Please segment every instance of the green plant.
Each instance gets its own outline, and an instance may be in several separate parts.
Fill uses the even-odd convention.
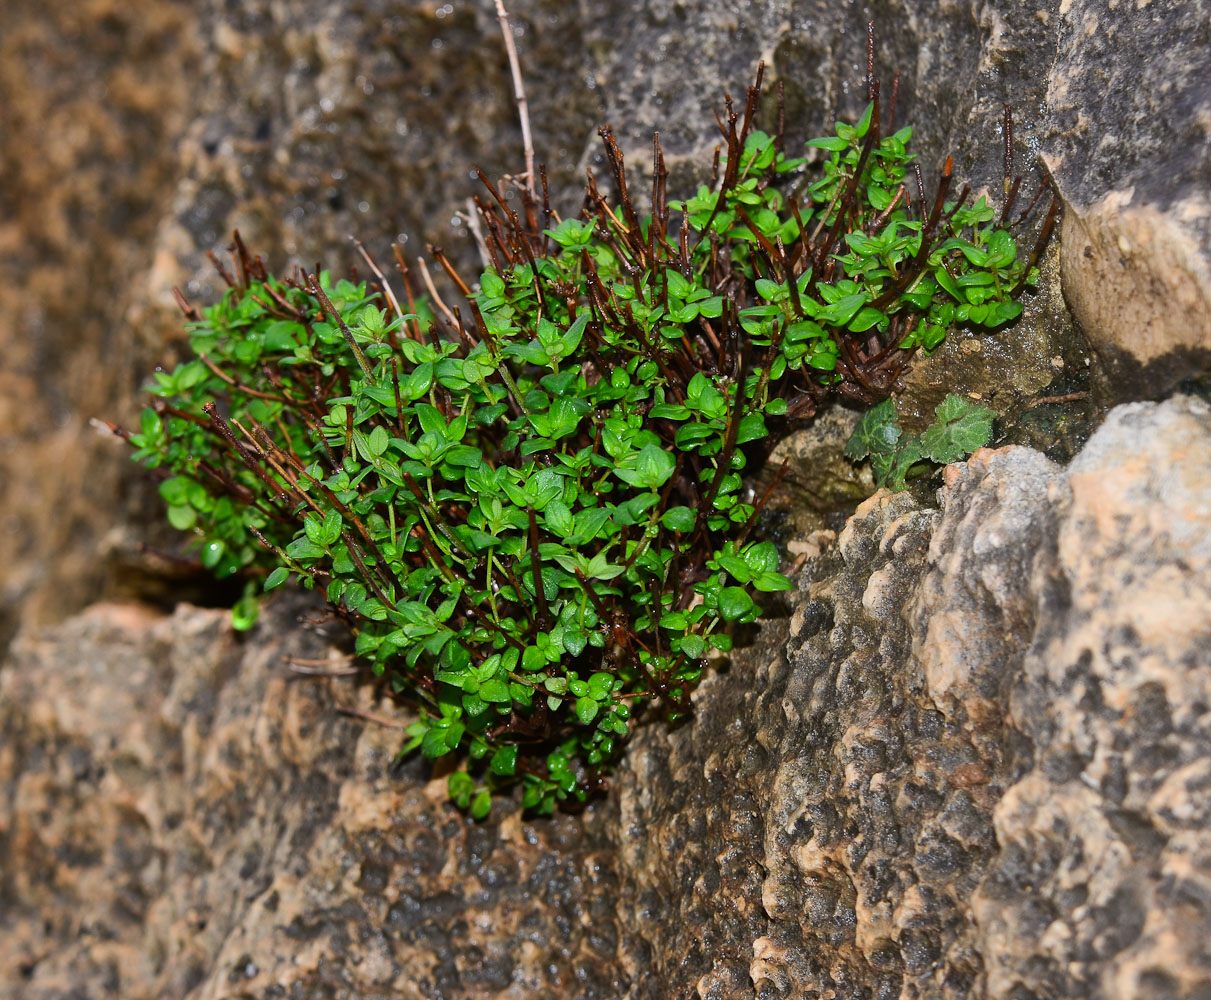
[[[778,430],[836,397],[871,404],[886,399],[915,352],[936,346],[955,322],[996,328],[1019,315],[1013,296],[1032,280],[1035,253],[1023,261],[1004,221],[984,202],[948,201],[950,160],[931,202],[910,178],[909,128],[882,134],[877,86],[862,119],[808,145],[826,153],[814,180],[804,179],[805,160],[784,157],[780,138],[754,128],[760,76],[740,113],[728,102],[713,181],[684,202],[667,201],[662,151],[655,141],[651,212],[641,216],[628,190],[622,154],[607,128],[601,132],[618,199],[612,206],[590,175],[583,212],[565,221],[526,187],[515,211],[504,191],[487,181],[478,209],[488,267],[473,290],[438,249],[430,251],[463,293],[460,308],[415,299],[401,258],[408,308],[401,306],[380,274],[375,286],[318,273],[275,278],[235,240],[228,293],[201,314],[185,306],[194,359],[157,378],[134,443],[136,458],[165,473],[160,487],[172,525],[190,533],[204,567],[250,580],[236,623],[255,621],[256,595],[294,580],[319,589],[356,634],[356,652],[420,709],[403,750],[467,760],[448,778],[451,798],[478,818],[490,809],[491,793],[521,783],[523,805],[541,813],[600,788],[642,706],[679,719],[711,651],[731,648],[730,626],[758,618],[760,593],[790,588],[772,542],[751,540],[764,499],[747,496],[741,475]]]
[[[989,442],[992,435],[993,411],[955,394],[948,394],[935,409],[935,419],[921,435],[904,434],[900,426],[893,399],[887,399],[868,410],[862,417],[845,447],[845,455],[853,461],[870,460],[877,486],[898,490],[903,489],[909,476],[960,460]]]

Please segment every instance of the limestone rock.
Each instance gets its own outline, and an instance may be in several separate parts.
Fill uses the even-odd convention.
[[[1066,297],[1099,357],[1102,394],[1116,401],[1164,392],[1185,377],[1211,370],[1211,201],[1206,180],[1211,170],[1211,95],[1204,84],[1210,70],[1207,11],[1200,3],[1138,4],[1133,9],[1101,0],[1078,0],[1061,8],[1054,63],[1048,72],[1046,100],[1054,127],[1043,151],[1065,201],[1062,267]]]
[[[616,997],[611,860],[594,813],[533,824],[502,812],[484,824],[471,823],[445,802],[445,781],[417,763],[392,767],[399,731],[340,716],[338,703],[398,716],[347,680],[317,681],[290,675],[283,656],[342,659],[294,620],[309,609],[296,600],[277,606],[246,642],[233,636],[225,613],[182,606],[168,619],[123,606],[99,606],[56,630],[25,635],[0,673],[0,993],[15,1000],[49,1000],[69,996],[152,998],[555,996]]]
[[[942,511],[906,494],[864,503],[832,548],[809,563],[791,620],[770,623],[696,694],[696,716],[673,733],[650,727],[637,735],[611,797],[580,816],[533,823],[502,815],[479,827],[453,813],[421,764],[391,769],[395,732],[335,715],[336,698],[388,715],[373,689],[287,680],[280,654],[327,657],[321,638],[286,627],[301,608],[282,604],[253,637],[237,641],[219,613],[181,607],[170,619],[107,605],[48,633],[28,626],[0,671],[0,990],[12,997],[470,996],[733,997],[1195,997],[1211,991],[1208,961],[1211,588],[1211,421],[1202,402],[1119,408],[1066,469],[1023,447],[984,452],[948,471]],[[519,169],[511,91],[490,5],[169,2],[18,3],[6,8],[0,65],[6,136],[0,159],[0,650],[21,621],[63,615],[114,584],[116,552],[147,538],[155,492],[85,430],[89,416],[132,418],[146,373],[174,360],[173,283],[202,300],[217,294],[205,257],[236,225],[270,261],[349,263],[346,236],[359,233],[379,256],[400,232],[469,258],[471,244],[452,221],[473,187],[468,168]],[[1070,303],[1094,349],[1100,401],[1153,395],[1208,366],[1211,213],[1207,200],[1207,19],[1198,4],[1073,0],[1054,6],[932,1],[879,7],[879,72],[901,69],[899,120],[911,120],[927,184],[948,151],[975,191],[1000,196],[1002,104],[1015,105],[1018,168],[1043,155],[1067,207],[1062,240],[1016,334],[955,339],[911,378],[904,411],[924,420],[952,376],[1007,415],[1020,414],[1036,394],[1079,392],[1086,354],[1064,307]],[[593,128],[609,118],[640,175],[653,128],[661,130],[677,189],[703,178],[720,90],[742,93],[760,56],[785,88],[791,144],[862,108],[866,10],[825,0],[762,0],[734,9],[704,0],[661,0],[637,7],[511,2],[540,150],[573,210],[579,168],[599,165]],[[1084,431],[1049,453],[1067,458]]]
[[[235,226],[274,265],[354,262],[346,237],[359,234],[381,260],[402,233],[410,254],[433,241],[473,268],[472,242],[454,219],[475,189],[474,164],[492,173],[520,168],[520,144],[508,74],[490,4],[291,3],[148,0],[63,6],[22,0],[6,9],[0,96],[9,112],[0,160],[0,405],[1,561],[7,570],[0,597],[0,643],[25,613],[44,620],[70,612],[98,593],[147,588],[121,575],[157,509],[153,490],[86,429],[90,416],[130,421],[138,411],[138,387],[156,364],[174,364],[181,331],[169,289],[177,283],[200,302],[221,290],[204,255],[223,246]],[[886,84],[899,69],[898,121],[910,120],[927,185],[952,151],[958,177],[1000,198],[1002,105],[1015,106],[1017,162],[1033,192],[1038,154],[1046,158],[1067,206],[1061,275],[1029,300],[1019,334],[958,338],[910,380],[905,410],[927,419],[948,372],[1012,420],[1033,395],[1079,392],[1085,350],[1063,306],[1067,295],[1098,351],[1103,399],[1152,393],[1205,364],[1209,224],[1204,197],[1207,48],[1197,1],[1124,7],[1099,0],[1075,0],[1054,11],[1012,3],[930,2],[865,9],[824,0],[761,0],[733,9],[705,0],[663,0],[633,7],[518,0],[510,4],[540,153],[563,211],[575,211],[583,167],[601,167],[595,128],[610,120],[638,178],[647,167],[652,130],[661,130],[677,192],[703,179],[717,138],[713,116],[725,89],[739,96],[764,57],[768,82],[784,84],[790,146],[862,108],[866,17],[878,18],[878,69]],[[772,95],[761,109],[765,125],[776,122]]]
[[[421,761],[392,767],[398,731],[336,714],[338,703],[404,722],[407,715],[351,681],[292,679],[282,655],[343,665],[298,598],[280,601],[254,634],[237,640],[221,613],[181,607],[171,618],[105,605],[52,631],[26,632],[0,672],[0,994],[26,1000],[68,995],[217,997],[322,996],[701,998],[797,997],[1090,998],[1199,996],[1211,986],[1204,945],[1211,931],[1211,827],[1207,813],[1211,738],[1211,406],[1181,396],[1167,403],[1118,407],[1067,469],[1024,447],[986,450],[947,470],[940,511],[905,492],[865,501],[830,548],[806,564],[791,618],[767,624],[695,693],[695,715],[679,728],[641,727],[606,798],[580,816],[528,822],[506,808],[480,826],[457,814]]]
[[[1184,378],[1211,369],[1211,206],[1205,181],[1211,168],[1208,17],[1200,0],[1126,5],[1110,0],[1074,0],[1046,10],[1036,5],[932,2],[861,9],[827,2],[751,4],[742,15],[701,0],[649,5],[646,18],[621,13],[605,19],[609,51],[629,56],[608,61],[603,73],[611,114],[637,149],[664,117],[704,126],[680,126],[671,143],[683,160],[695,160],[714,140],[694,89],[685,89],[683,72],[696,79],[720,79],[737,94],[752,71],[737,48],[759,53],[786,88],[791,135],[822,126],[838,111],[855,116],[864,102],[865,20],[877,18],[880,73],[887,84],[894,69],[901,72],[899,119],[915,125],[914,142],[926,177],[934,176],[946,153],[956,153],[956,174],[1000,202],[1000,126],[1003,104],[1014,106],[1019,166],[1030,176],[1029,157],[1041,154],[1065,204],[1062,262],[1064,293],[1099,360],[1099,393],[1110,402],[1162,393]],[[1063,315],[1060,303],[1044,298],[1039,314]]]
[[[4,139],[0,146],[0,507],[0,649],[8,643],[23,613],[42,619],[64,616],[93,599],[108,575],[97,545],[124,509],[122,465],[86,425],[91,415],[128,419],[136,386],[147,368],[131,364],[132,336],[121,317],[132,304],[130,285],[147,266],[159,216],[165,211],[175,177],[173,150],[184,125],[192,75],[196,73],[196,29],[189,5],[146,0],[99,0],[85,4],[50,4],[20,1],[6,6],[0,41],[0,91]]]
[[[774,626],[749,653],[699,689],[694,720],[672,735],[649,729],[637,740],[619,777],[621,952],[627,970],[655,969],[631,995],[656,998],[678,991],[714,998],[823,996],[1048,997],[1194,996],[1211,987],[1204,949],[1211,922],[1205,902],[1211,869],[1205,781],[1211,765],[1211,407],[1181,397],[1167,404],[1119,407],[1067,470],[1024,448],[984,451],[949,471],[938,512],[905,495],[880,494],[860,506],[831,552],[807,564],[785,651]]]

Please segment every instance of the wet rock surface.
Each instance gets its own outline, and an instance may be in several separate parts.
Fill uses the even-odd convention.
[[[248,639],[236,640],[221,613],[184,607],[168,618],[111,605],[18,640],[0,675],[0,993],[32,1000],[84,992],[97,996],[711,997],[1196,997],[1211,989],[1207,783],[1211,766],[1211,405],[1184,397],[1117,408],[1066,469],[1025,447],[985,450],[947,471],[939,509],[906,492],[864,501],[831,548],[808,561],[789,618],[769,622],[699,687],[693,717],[679,728],[641,727],[607,797],[581,816],[530,822],[504,808],[480,826],[453,811],[421,762],[392,766],[399,731],[337,714],[339,704],[404,722],[407,715],[347,679],[292,680],[282,655],[344,666],[324,635],[295,624],[303,606],[283,600]]]

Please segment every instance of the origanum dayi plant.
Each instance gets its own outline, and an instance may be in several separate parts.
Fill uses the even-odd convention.
[[[683,201],[668,200],[662,151],[656,139],[650,209],[642,213],[628,187],[622,154],[608,128],[600,130],[615,196],[605,196],[590,173],[582,211],[563,220],[532,182],[518,187],[519,209],[487,178],[477,217],[486,268],[473,286],[438,249],[430,251],[462,293],[459,306],[416,296],[402,255],[403,305],[372,260],[373,281],[335,280],[326,272],[274,276],[235,239],[223,300],[199,313],[183,302],[194,359],[157,378],[134,443],[137,459],[160,471],[170,523],[190,535],[201,563],[222,577],[243,573],[250,582],[236,624],[253,623],[258,595],[293,581],[320,591],[356,634],[356,653],[418,709],[402,752],[458,756],[449,794],[478,818],[488,812],[493,792],[520,785],[523,806],[544,813],[601,787],[641,709],[681,718],[711,650],[728,651],[731,625],[757,619],[763,594],[789,588],[776,546],[755,531],[764,500],[745,491],[744,474],[776,436],[836,398],[869,407],[887,399],[915,354],[935,348],[954,326],[997,328],[1015,319],[1056,206],[1024,259],[1009,229],[1016,182],[998,210],[963,193],[950,201],[951,160],[930,197],[907,149],[912,131],[882,120],[877,80],[862,118],[806,145],[824,154],[816,164],[783,155],[781,138],[754,127],[761,75],[740,112],[728,100],[711,182]],[[938,433],[943,458],[986,440],[991,419],[952,397]],[[877,455],[892,413],[887,404],[852,453]]]

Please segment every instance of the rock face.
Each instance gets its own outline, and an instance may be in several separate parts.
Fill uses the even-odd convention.
[[[456,216],[476,188],[470,169],[519,170],[520,143],[508,73],[491,4],[292,3],[153,0],[59,5],[20,0],[6,8],[0,77],[7,140],[0,155],[0,503],[0,562],[8,569],[0,597],[0,643],[25,615],[45,621],[124,585],[122,556],[145,538],[155,505],[150,487],[85,429],[90,416],[130,421],[138,410],[138,388],[156,364],[172,364],[181,329],[169,289],[178,284],[196,301],[210,301],[221,289],[205,254],[222,248],[235,226],[276,267],[319,260],[343,269],[355,261],[347,236],[358,233],[381,260],[401,234],[410,255],[433,241],[473,268],[471,243]],[[1104,0],[1045,5],[964,2],[880,3],[869,9],[822,0],[757,0],[741,8],[694,0],[626,6],[517,0],[510,4],[540,154],[562,209],[574,212],[583,167],[600,166],[595,128],[610,120],[638,177],[647,169],[651,132],[660,129],[677,190],[703,179],[716,137],[713,114],[725,89],[739,96],[764,57],[768,81],[784,84],[790,144],[825,129],[837,114],[855,116],[864,102],[865,20],[878,20],[878,67],[886,89],[899,68],[899,121],[911,120],[927,184],[951,151],[961,179],[1000,197],[1002,105],[1015,106],[1017,162],[1033,192],[1042,155],[1068,208],[1060,257],[1013,339],[956,338],[912,381],[905,415],[926,420],[946,388],[982,393],[1000,414],[1016,414],[1031,396],[1079,390],[1086,355],[1063,304],[1067,296],[1098,354],[1101,396],[1110,401],[1148,395],[1205,366],[1211,225],[1205,196],[1208,47],[1198,0],[1131,7]],[[767,125],[776,121],[772,95],[762,109]]]
[[[296,625],[298,603],[275,610],[250,644],[234,639],[225,613],[183,607],[166,619],[115,606],[99,606],[55,631],[19,641],[0,678],[0,996],[30,1000],[68,997],[173,998],[552,996],[617,997],[612,868],[596,815],[531,824],[513,814],[476,826],[449,809],[442,777],[426,784],[427,769],[391,767],[399,732],[343,718],[333,706],[373,703],[347,681],[316,681],[289,675],[282,656],[323,658],[326,644]]]
[[[454,217],[475,190],[474,165],[494,175],[521,168],[521,146],[508,70],[492,5],[298,1],[289,3],[158,0],[48,4],[20,0],[7,6],[0,46],[0,103],[6,110],[0,172],[0,500],[7,513],[0,517],[0,645],[6,644],[21,621],[59,618],[104,593],[148,593],[134,550],[160,516],[153,485],[125,465],[126,456],[87,428],[92,416],[130,425],[144,401],[140,390],[156,365],[174,365],[183,331],[170,291],[177,284],[196,302],[213,302],[223,287],[206,255],[222,251],[236,227],[273,268],[320,261],[344,274],[357,260],[348,238],[358,234],[386,265],[391,241],[403,238],[412,258],[432,241],[465,262],[472,242]],[[511,3],[527,68],[533,121],[557,192],[572,182],[587,136],[602,118],[591,63],[577,16],[550,0]],[[169,547],[165,533],[151,542]]]
[[[1205,782],[1211,763],[1211,460],[1211,407],[1183,397],[1165,404],[1119,407],[1067,470],[1021,447],[983,452],[948,471],[939,512],[906,495],[878,495],[858,508],[831,552],[806,566],[785,652],[774,638],[701,689],[694,721],[677,733],[644,732],[619,779],[622,954],[632,973],[648,965],[659,971],[638,983],[634,996],[660,998],[674,988],[713,998],[828,996],[1060,997],[1193,996],[1211,987],[1205,944],[1210,927],[1211,843]]]
[[[1102,393],[1114,399],[1140,398],[1167,389],[1193,372],[1211,370],[1211,200],[1206,179],[1211,172],[1211,94],[1206,87],[1211,22],[1198,3],[1141,4],[1129,11],[1114,2],[1080,1],[1062,6],[1055,61],[1047,75],[1046,100],[1056,132],[1044,143],[1045,157],[1065,200],[1062,265],[1065,295],[1099,357]]]
[[[55,4],[19,0],[6,6],[0,41],[0,86],[4,139],[0,146],[0,507],[0,648],[7,644],[23,614],[40,620],[63,615],[94,599],[108,573],[98,553],[100,538],[112,528],[123,507],[122,465],[86,426],[91,415],[129,416],[137,383],[146,375],[146,366],[132,364],[133,335],[121,316],[136,301],[130,285],[149,265],[158,219],[166,210],[176,175],[174,148],[185,125],[191,78],[196,72],[195,28],[189,5],[148,0]]]
[[[0,994],[9,997],[792,997],[1200,997],[1211,993],[1211,714],[1211,416],[1196,399],[1118,408],[1067,467],[1020,446],[985,452],[948,471],[940,511],[921,497],[880,495],[862,505],[831,548],[807,563],[790,619],[771,622],[697,693],[695,718],[676,731],[641,730],[609,796],[581,816],[531,823],[506,814],[476,826],[451,811],[420,764],[391,767],[396,731],[335,714],[337,703],[396,719],[372,688],[293,679],[280,657],[329,658],[324,636],[292,627],[300,606],[282,603],[248,641],[234,639],[221,613],[181,607],[169,618],[111,603],[45,632],[31,625],[122,589],[122,560],[158,516],[153,486],[85,430],[88,417],[133,418],[139,384],[180,339],[170,287],[205,302],[219,290],[205,257],[237,226],[268,261],[349,265],[348,234],[360,234],[380,258],[400,233],[472,260],[461,211],[476,163],[491,173],[521,168],[512,94],[491,5],[147,0],[56,4],[8,3],[0,55],[0,483],[0,651],[25,623],[0,675]],[[715,140],[712,112],[724,88],[740,95],[760,57],[784,88],[791,144],[862,108],[866,17],[878,19],[880,75],[901,69],[898,120],[911,120],[927,184],[948,151],[974,190],[1000,197],[1002,104],[1015,106],[1017,163],[1034,191],[1033,157],[1043,158],[1066,207],[1063,228],[1023,322],[1007,336],[955,338],[912,375],[901,409],[911,427],[949,390],[976,393],[1014,422],[1038,397],[1079,393],[1091,347],[1098,403],[1150,397],[1211,366],[1211,209],[1207,200],[1209,23],[1199,4],[1066,0],[1058,5],[890,0],[867,9],[823,0],[757,0],[740,8],[701,0],[658,0],[636,7],[513,0],[538,148],[566,210],[584,166],[597,166],[595,126],[611,120],[641,188],[651,130],[660,129],[676,189],[701,180]],[[1066,460],[1085,434],[1018,433]],[[813,463],[819,450],[801,441],[787,453]],[[811,516],[836,527],[829,501]]]
[[[311,996],[700,998],[795,997],[1196,997],[1211,989],[1211,816],[1211,406],[1181,396],[1167,403],[1120,406],[1066,469],[1023,447],[984,451],[947,470],[940,511],[909,494],[881,494],[862,504],[830,550],[806,564],[791,619],[773,622],[696,692],[694,717],[680,729],[641,728],[608,797],[581,816],[529,823],[507,812],[480,826],[453,812],[419,763],[391,769],[397,731],[336,715],[337,703],[398,719],[399,712],[347,679],[293,680],[281,656],[343,664],[318,633],[291,627],[301,606],[284,601],[245,643],[232,638],[221,613],[183,608],[167,619],[110,606],[19,641],[0,675],[0,993],[27,1000],[70,995],[216,997]]]

